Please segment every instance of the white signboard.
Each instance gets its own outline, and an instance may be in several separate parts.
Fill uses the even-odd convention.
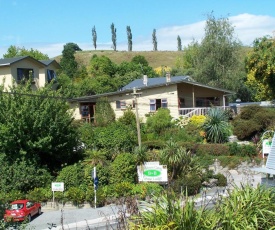
[[[167,174],[167,166],[165,165],[159,165],[159,162],[145,162],[145,164],[137,167],[138,176],[139,182],[145,181],[143,182],[154,182],[167,183],[168,179]]]
[[[263,147],[262,149],[263,157],[266,155],[268,155],[270,153],[272,141],[268,139],[264,139],[262,142],[263,144],[262,148]]]
[[[52,182],[52,191],[54,192],[55,191],[59,191],[63,192],[64,190],[64,182]]]

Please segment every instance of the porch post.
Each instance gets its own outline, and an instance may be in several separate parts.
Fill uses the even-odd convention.
[[[195,106],[195,98],[194,89],[194,85],[192,85],[192,93],[193,105],[193,109]]]
[[[225,111],[225,95],[223,95],[223,107]]]

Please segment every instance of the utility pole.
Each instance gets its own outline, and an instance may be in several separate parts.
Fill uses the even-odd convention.
[[[132,95],[134,96],[135,103],[134,101],[135,104],[136,116],[136,118],[137,131],[138,139],[138,145],[140,149],[141,147],[141,137],[140,128],[140,124],[138,110],[137,95],[138,95],[140,94],[136,92],[136,88],[134,86],[133,91]]]

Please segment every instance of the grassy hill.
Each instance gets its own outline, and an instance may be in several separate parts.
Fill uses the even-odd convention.
[[[102,50],[97,50],[95,51],[78,51],[75,55],[76,59],[79,64],[87,66],[92,56],[95,54],[99,56],[103,56],[103,55],[107,57],[112,61],[117,64],[119,64],[124,61],[125,61],[129,62],[134,56],[141,55],[145,57],[151,67],[155,68],[160,66],[164,66],[175,67],[176,62],[177,58],[182,56],[183,52],[181,51],[134,51],[130,52],[124,51]]]

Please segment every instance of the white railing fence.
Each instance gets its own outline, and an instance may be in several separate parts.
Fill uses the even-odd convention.
[[[199,107],[193,108],[194,107],[190,108],[180,108],[179,111],[179,115],[181,116],[185,116],[192,117],[194,115],[206,115],[207,113],[211,108],[212,107]],[[219,108],[224,109],[226,110],[231,108],[228,106],[216,106],[216,108]]]

